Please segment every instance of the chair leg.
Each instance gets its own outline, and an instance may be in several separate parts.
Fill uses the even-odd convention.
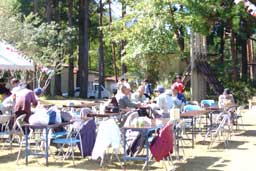
[[[115,156],[119,163],[121,163],[121,168],[124,169],[123,165],[119,157],[117,152],[119,151],[116,149],[114,149]]]
[[[105,154],[104,153],[100,163],[100,167],[102,167],[104,162],[104,158]]]
[[[20,145],[17,157],[16,162],[17,165],[19,160],[19,159],[22,147],[22,142],[21,140]]]

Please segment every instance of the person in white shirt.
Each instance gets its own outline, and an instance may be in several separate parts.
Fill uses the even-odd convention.
[[[146,101],[147,99],[145,95],[144,94],[145,89],[143,85],[140,85],[135,93],[133,93],[131,97],[131,101],[136,103],[141,102],[142,103]]]
[[[13,114],[13,109],[15,105],[16,98],[16,94],[13,94],[11,95],[5,99],[2,103],[2,107],[1,110],[3,114]]]
[[[156,104],[159,108],[159,110],[154,111],[159,115],[156,115],[157,117],[168,118],[170,117],[169,111],[173,108],[175,108],[181,105],[182,102],[175,96],[172,95],[172,91],[173,90],[169,89],[165,91],[165,93],[160,94],[157,99]]]

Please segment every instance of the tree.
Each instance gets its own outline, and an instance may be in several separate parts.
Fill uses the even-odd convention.
[[[79,13],[80,17],[80,21],[81,25],[79,29],[80,29],[80,35],[79,54],[79,65],[80,89],[80,97],[83,98],[87,98],[88,82],[88,63],[89,43],[89,0],[81,0],[80,3],[80,9]]]
[[[69,45],[70,49],[69,56],[70,54],[69,61],[69,69],[68,74],[69,72],[68,77],[69,77],[68,80],[68,95],[72,97],[73,95],[74,97],[74,76],[73,72],[74,68],[74,64],[73,49],[73,45],[70,41]],[[72,16],[73,18],[73,0],[68,0],[68,23],[69,27],[73,27],[73,21]]]
[[[103,37],[103,33],[102,28],[99,28],[99,86],[103,86],[105,85],[104,81],[105,83],[105,79],[104,62],[104,52],[103,45],[104,47]],[[103,7],[102,0],[100,0],[99,3],[99,26],[102,27],[103,25]],[[101,88],[99,88],[98,97],[99,98],[101,98]]]

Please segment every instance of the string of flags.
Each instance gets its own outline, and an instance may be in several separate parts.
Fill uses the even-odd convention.
[[[246,8],[248,13],[249,13],[253,16],[256,17],[256,6],[248,0],[234,0],[235,5],[236,4],[240,3],[244,3],[244,7]]]

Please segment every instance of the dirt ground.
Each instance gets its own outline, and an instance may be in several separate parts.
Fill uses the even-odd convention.
[[[202,142],[203,136],[197,134],[195,148],[185,147],[185,155],[180,161],[174,161],[174,166],[169,166],[167,170],[171,170],[175,168],[176,171],[255,171],[256,137],[256,111],[248,111],[243,114],[243,123],[240,127],[240,129],[234,132],[227,148],[224,148],[224,144],[220,142],[215,143],[209,150],[207,145]],[[64,162],[57,160],[52,157],[49,158],[49,167],[44,166],[44,159],[31,156],[29,158],[29,165],[25,167],[24,152],[18,164],[16,164],[17,151],[18,151],[16,146],[12,151],[7,148],[1,149],[0,154],[0,171],[24,170],[25,171],[31,170],[44,171],[50,171],[60,170],[67,171],[71,170],[96,171],[112,171],[123,170],[118,162],[114,158],[111,162],[107,160],[104,167],[99,167],[99,161],[93,161],[88,158],[83,159],[78,156],[76,157],[75,166],[73,164],[71,158],[64,161]],[[143,162],[127,162],[126,171],[142,170]],[[165,170],[166,162],[151,162],[149,170]],[[185,146],[190,146],[190,142],[185,141]],[[56,149],[52,148],[53,152]]]

